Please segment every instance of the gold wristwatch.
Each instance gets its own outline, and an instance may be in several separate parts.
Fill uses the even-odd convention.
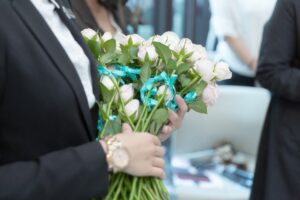
[[[109,168],[109,170],[114,172],[115,173],[121,171],[127,167],[129,163],[129,159],[130,159],[128,151],[123,147],[122,143],[118,140],[116,136],[111,136],[113,137],[106,137],[104,141],[106,142],[107,146],[107,154],[106,156]]]

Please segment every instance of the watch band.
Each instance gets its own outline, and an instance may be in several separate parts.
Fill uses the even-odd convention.
[[[107,152],[106,156],[108,164],[109,170],[115,173],[119,172],[121,169],[116,166],[114,162],[112,157],[115,150],[122,148],[122,143],[118,140],[116,136],[111,136],[107,137],[103,140],[106,142],[107,146]]]

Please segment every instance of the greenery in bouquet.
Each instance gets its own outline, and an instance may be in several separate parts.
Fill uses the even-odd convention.
[[[177,110],[176,95],[182,96],[190,109],[200,113],[207,113],[207,106],[213,105],[217,100],[219,93],[216,81],[223,80],[231,78],[231,73],[227,64],[223,62],[215,63],[209,60],[205,48],[200,45],[195,45],[188,38],[180,39],[174,32],[167,32],[162,35],[156,35],[146,40],[136,34],[130,35],[126,35],[118,34],[115,38],[109,33],[100,36],[94,31],[90,29],[86,29],[82,33],[87,44],[94,55],[98,63],[100,99],[98,103],[99,107],[99,139],[121,132],[122,123],[128,123],[135,132],[147,132],[157,135],[159,134],[163,126],[168,120],[168,109],[175,111]],[[139,177],[134,177],[122,173],[112,174],[110,176],[110,181],[109,194],[105,199],[112,199],[123,200],[169,199],[168,194],[161,180],[150,177],[143,178]]]

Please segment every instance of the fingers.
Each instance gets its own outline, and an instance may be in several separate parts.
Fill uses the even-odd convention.
[[[165,149],[162,147],[159,146],[155,147],[155,156],[158,157],[163,157],[165,154]]]
[[[151,176],[157,177],[161,179],[164,179],[166,175],[163,169],[162,168],[154,167],[153,167],[149,173],[148,175]]]
[[[125,123],[122,125],[122,133],[132,133],[133,131],[129,124]]]
[[[155,167],[159,168],[164,169],[165,165],[165,161],[163,159],[159,158],[154,158],[153,163],[152,161],[152,166]]]
[[[154,136],[149,134],[149,136],[151,136],[152,141],[155,145],[160,146],[161,144],[161,143],[158,137],[156,136]]]
[[[178,105],[179,109],[178,111],[178,115],[183,117],[188,110],[188,107],[184,100],[180,95],[176,95],[176,101]]]
[[[172,129],[171,133],[172,132],[176,129],[180,127],[181,127],[182,122],[183,118],[181,118],[178,114],[171,110],[169,110],[169,121],[168,126],[172,128]]]
[[[160,136],[168,135],[172,133],[174,130],[174,128],[173,127],[169,125],[164,125],[166,126],[163,126],[162,132]]]
[[[174,111],[170,110],[168,112],[169,116],[169,120],[171,125],[175,125],[176,127],[176,125],[179,121],[179,117]]]

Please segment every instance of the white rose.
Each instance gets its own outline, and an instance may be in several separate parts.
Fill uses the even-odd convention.
[[[138,57],[140,61],[144,62],[145,60],[146,55],[148,54],[150,61],[154,61],[157,60],[158,56],[157,52],[156,51],[154,46],[152,45],[147,44],[139,46]]]
[[[175,32],[167,31],[169,32],[165,32],[161,37],[162,43],[163,43],[168,46],[171,47],[169,48],[175,51],[178,46],[178,45],[180,41],[179,37]]]
[[[82,29],[81,33],[83,36],[90,40],[96,35],[97,35],[97,39],[95,40],[100,41],[99,37],[96,31],[95,31],[92,29],[88,28],[83,30]]]
[[[137,120],[138,116],[138,112],[140,104],[139,100],[135,99],[132,100],[128,103],[125,105],[125,112],[129,117],[135,119],[133,120]]]
[[[107,40],[113,39],[113,37],[112,33],[108,32],[106,32],[102,35],[101,39],[102,38],[104,42],[109,41]]]
[[[115,86],[112,80],[111,80],[112,78],[108,76],[101,76],[100,81],[102,84],[103,85],[110,91],[114,89],[115,87]]]
[[[188,59],[188,61],[192,62],[196,62],[198,60],[203,59],[207,59],[208,56],[207,55],[206,49],[201,45],[193,45],[193,53]]]
[[[217,63],[215,67],[215,71],[214,71],[218,80],[226,80],[231,78],[232,77],[232,73],[229,68],[229,65],[227,63],[223,62],[218,62],[220,63]]]
[[[216,102],[220,95],[220,91],[219,90],[216,86],[209,84],[204,90],[202,95],[202,99],[204,103],[208,106],[213,106]]]
[[[134,45],[140,44],[144,42],[146,40],[139,35],[137,34],[133,34],[131,35],[126,36],[128,37],[128,40],[131,38]]]
[[[127,45],[128,43],[128,38],[129,40],[128,36],[125,35],[121,33],[117,34],[116,34],[114,38],[115,38],[117,42],[123,45]]]
[[[159,35],[155,35],[151,37],[144,43],[148,45],[148,44],[152,44],[154,42],[159,42],[163,44],[165,44],[166,41],[163,39],[165,38],[163,38]]]
[[[172,93],[168,87],[167,89],[165,99],[166,101],[174,99],[173,98],[173,97]],[[158,96],[163,95],[166,89],[166,85],[163,85],[159,87],[157,94]]]
[[[122,85],[120,88],[120,94],[121,98],[125,103],[132,99],[134,95],[134,89],[132,85],[133,84],[125,84],[127,85]],[[117,101],[119,97],[117,95],[116,97],[116,101]]]
[[[181,39],[179,43],[174,50],[175,51],[178,53],[183,49],[184,49],[185,54],[188,54],[194,51],[194,45],[191,40],[187,38],[182,38],[184,39]]]
[[[194,67],[197,72],[198,72],[202,79],[203,80],[208,83],[213,79],[215,75],[214,72],[214,63],[211,61],[207,59],[203,59],[196,61]]]

